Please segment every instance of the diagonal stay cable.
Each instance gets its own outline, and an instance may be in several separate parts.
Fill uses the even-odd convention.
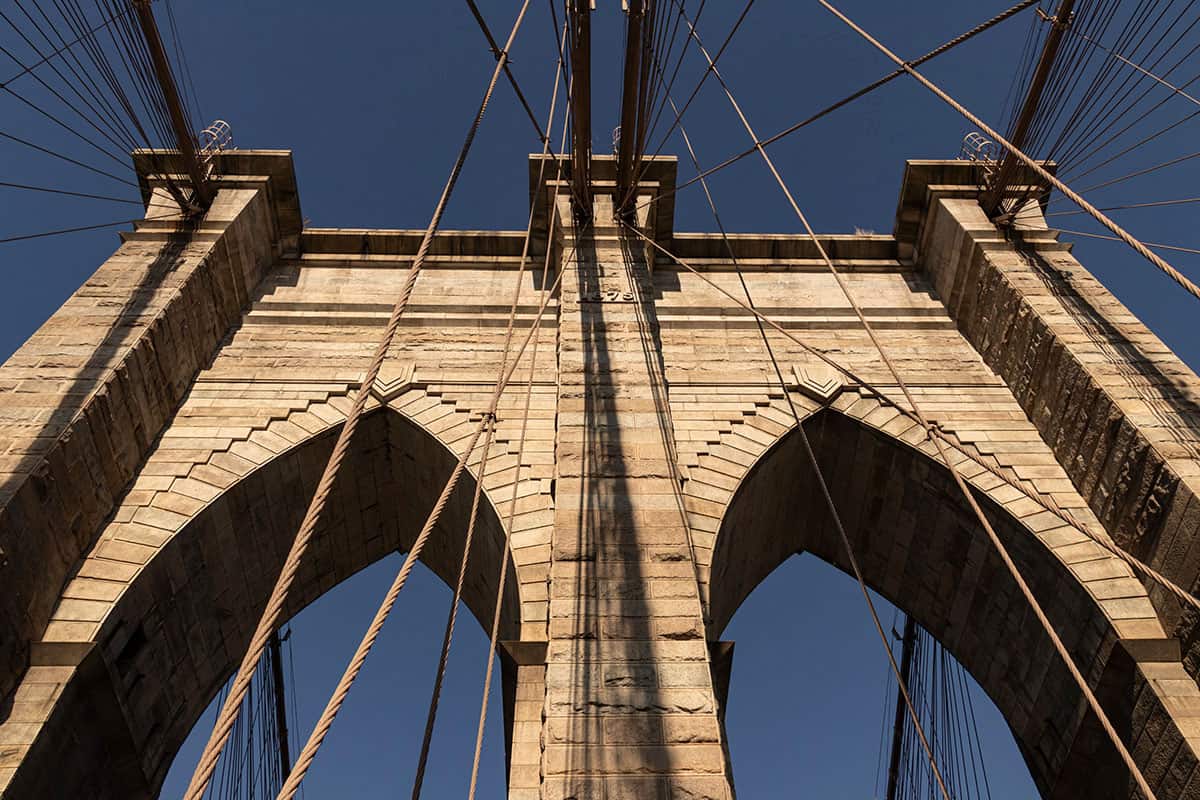
[[[1088,201],[1048,171],[1037,161],[1014,146],[996,131],[909,65],[825,0],[817,0],[824,6],[928,89],[974,124],[986,135],[1004,147],[1041,178],[1059,191],[1146,259],[1196,298],[1200,300],[1200,287],[1116,223],[1107,217]]]
[[[1196,151],[1144,168],[1089,186],[1082,190],[1086,192],[1096,191],[1139,177],[1200,157],[1200,151]],[[1084,208],[1085,213],[1092,213],[1088,209]]]
[[[91,36],[110,25],[120,17],[127,15],[134,7],[130,4],[124,10],[110,16],[87,31],[61,46],[38,61],[25,66],[19,71],[0,83],[0,87],[4,87],[22,77],[55,58],[74,46],[87,37]]]
[[[561,274],[552,287],[546,287],[543,280],[543,297],[535,319],[510,364],[509,359],[537,208],[532,203],[525,235],[520,268],[517,274],[496,384],[488,407],[425,525],[411,547],[403,565],[386,595],[301,753],[279,796],[281,800],[290,800],[295,794],[369,654],[413,568],[437,523],[439,517],[469,460],[485,424],[495,426],[498,405],[529,343],[533,338],[536,358],[537,337],[545,313]],[[499,592],[502,597],[508,559],[503,557]],[[426,736],[431,736],[435,710],[432,702]],[[539,186],[546,164],[544,157],[539,164]],[[422,747],[422,773],[428,745],[426,738]],[[556,88],[553,100],[557,100],[557,80],[560,64],[555,64]],[[549,141],[543,141],[543,156],[548,155]],[[420,784],[414,784],[414,797],[419,796]],[[500,613],[503,604],[498,598],[496,613]],[[508,539],[506,534],[503,552],[508,553]],[[533,370],[531,366],[529,387],[532,391]],[[527,399],[524,420],[528,419],[529,404]],[[439,677],[444,673],[444,662],[440,662]],[[481,487],[484,475],[481,470],[478,483]],[[521,437],[524,441],[525,424],[523,420]],[[560,158],[558,165],[560,177],[563,162]],[[494,648],[489,654],[489,664],[494,656]]]
[[[77,129],[57,115],[50,112],[7,85],[2,85],[0,89],[28,108],[50,121],[60,128],[71,134],[110,160],[120,165],[126,166],[122,158]],[[91,125],[95,127],[90,118],[80,112],[68,101],[63,99],[64,104]],[[0,52],[22,67],[23,62],[0,44]],[[61,99],[60,95],[34,73],[35,78],[53,94]],[[105,138],[109,138],[108,134],[101,132]]]
[[[412,799],[419,800],[433,735],[440,695],[448,662],[458,610],[469,562],[477,511],[484,480],[487,474],[487,455],[496,427],[494,419],[480,461],[474,499],[457,583],[446,623],[440,657],[430,701],[426,724],[413,785]],[[563,26],[561,35],[556,31],[558,46],[558,60],[555,66],[554,83],[546,129],[551,130],[553,124],[560,86],[565,80],[564,64],[567,27]],[[512,306],[514,315],[519,300],[536,210],[535,200],[531,206]],[[521,431],[522,441],[527,421],[537,359],[539,336],[535,334],[528,379],[527,396]],[[541,286],[546,287],[546,277],[552,252],[553,214],[551,209]],[[536,186],[542,187],[546,160],[549,155],[549,142],[544,139]],[[570,117],[568,104],[563,115],[560,151],[565,147]],[[561,178],[563,161],[561,155],[556,157],[557,171],[554,186]],[[514,484],[520,480],[520,453],[518,453]],[[501,602],[503,589],[501,585],[497,604]],[[508,553],[507,543],[502,552]]]
[[[1111,555],[1120,559],[1134,570],[1165,589],[1182,602],[1200,611],[1200,599],[1187,591],[1154,569],[1050,504],[1036,492],[1032,492],[997,468],[979,459],[933,424],[925,435],[937,438],[945,445],[1023,494],[1104,549]],[[723,296],[793,343],[802,348],[832,368],[845,374],[849,379],[876,399],[919,425],[921,421],[919,416],[847,366],[830,357],[821,350],[788,330],[771,316],[762,313],[715,282],[702,271],[635,229],[631,229],[644,241]]]
[[[899,667],[887,639],[850,539],[803,427],[799,425],[806,456],[813,467],[817,481],[828,507],[867,606],[874,626],[885,647],[889,661],[899,680],[899,688],[914,724],[943,799],[951,800],[935,756],[919,720],[919,716],[900,675]],[[755,146],[778,181],[798,217],[837,281],[843,293],[854,302],[831,260],[782,180],[762,145]],[[695,40],[699,51],[709,63],[711,73],[719,84],[752,141],[759,142],[757,136],[701,40],[693,23],[685,16],[690,34]],[[874,342],[874,336],[864,314],[854,305],[859,317]],[[878,341],[875,346],[882,352]]]
[[[294,797],[348,694],[425,545],[433,531],[485,427],[494,423],[499,400],[512,377],[528,344],[540,328],[540,324],[553,292],[561,278],[561,273],[541,304],[532,324],[510,364],[507,359],[508,351],[506,347],[501,366],[501,374],[492,395],[488,409],[476,427],[425,524],[412,545],[400,570],[388,591],[299,756],[277,800],[290,800]],[[506,339],[510,345],[517,304],[513,303],[510,315],[510,324]],[[507,564],[508,558],[502,558],[502,564]]]
[[[1147,247],[1195,255],[1200,255],[1200,249],[1174,245],[1151,242],[1145,242]],[[1078,236],[1109,241],[1121,241],[1118,237],[1107,235],[1067,229],[1057,228],[1060,233],[1073,236]]]
[[[671,49],[665,54],[660,62],[656,59],[656,66],[659,72],[659,85],[665,93],[669,93],[675,82],[692,42],[690,37],[685,36],[680,51],[670,78],[663,85],[661,70],[669,65],[674,45],[675,31],[673,31]],[[665,97],[661,100],[656,100],[655,104],[657,108],[651,119],[646,131],[646,142],[651,141],[654,137],[658,124],[667,106]],[[707,0],[701,0],[696,13],[697,22],[701,19],[707,4]],[[682,22],[682,14],[677,14],[675,24],[676,30]]]
[[[507,579],[511,536],[514,522],[518,496],[520,475],[525,446],[536,364],[536,355],[541,336],[535,336],[519,434],[512,493],[504,526],[505,537],[497,586],[495,610],[489,640],[488,658],[485,670],[483,690],[467,800],[473,800],[476,792],[493,670],[501,620],[502,601]],[[556,214],[550,209],[546,252],[542,275],[543,295],[542,309],[547,304],[561,282],[565,271],[565,266],[574,256],[577,241],[561,261],[564,266],[559,272],[553,284],[547,287],[545,280],[548,272],[551,256]],[[564,156],[557,159],[561,177],[561,165],[567,161]]]
[[[134,205],[143,205],[140,201],[117,197],[72,191],[51,187],[46,187],[0,181],[0,187],[61,195],[116,202]]]
[[[1099,96],[1095,96],[1094,108],[1087,108],[1089,97],[1085,95],[1077,112],[1080,117],[1089,117],[1086,129],[1079,132],[1075,142],[1060,153],[1056,146],[1051,148],[1046,156],[1063,164],[1073,163],[1078,156],[1086,152],[1151,94],[1156,84],[1166,86],[1173,91],[1166,99],[1183,92],[1183,87],[1176,87],[1165,80],[1197,47],[1192,48],[1160,77],[1154,73],[1162,62],[1200,21],[1198,16],[1156,57],[1144,66],[1135,61],[1150,30],[1146,31],[1136,44],[1132,44],[1129,37],[1122,36],[1109,48],[1100,43],[1102,33],[1088,32],[1073,25],[1066,27],[1068,33],[1110,57],[1101,70],[1100,75],[1110,74],[1110,84],[1115,82],[1119,71],[1118,65],[1123,64],[1133,69],[1101,104]],[[1175,27],[1184,20],[1186,13],[1198,0],[1189,0],[1187,7],[1179,13],[1144,56],[1149,59]],[[1070,128],[1064,128],[1056,145],[1066,143],[1067,135],[1075,132]],[[1152,82],[1131,99],[1132,95],[1148,76]],[[1027,144],[1025,149],[1032,151],[1036,149]],[[1130,57],[1122,56],[1122,51],[1128,52]],[[1132,32],[1132,26],[1126,26],[1127,32]],[[1167,11],[1165,7],[1158,19]],[[1150,25],[1153,29],[1159,20]],[[1159,101],[1154,108],[1161,106]]]
[[[490,451],[496,429],[495,420],[492,419],[485,432],[470,514],[467,526],[459,572],[448,612],[434,684],[431,695],[423,737],[413,784],[412,796],[413,800],[419,799],[428,762],[440,696],[449,659],[449,655],[456,623],[457,615],[463,592],[477,523],[478,513]]]
[[[90,74],[79,55],[68,47],[63,33],[59,30],[60,26],[53,21],[39,0],[32,0],[32,4],[47,27],[54,35],[53,40],[44,30],[42,34],[50,48],[54,48],[56,43],[63,48],[63,62],[69,72],[77,78],[85,91],[94,99],[104,112],[106,117],[122,129],[132,142],[133,136],[111,99],[107,97],[95,77]],[[32,19],[30,12],[21,4],[21,0],[16,0],[18,6],[27,18]],[[73,33],[74,29],[71,19],[63,17],[68,27]],[[47,62],[57,73],[52,61]]]
[[[946,451],[940,440],[935,437],[934,442],[940,458],[946,465],[955,481],[1029,605],[1117,751],[1146,800],[1155,800],[1156,796],[1128,749],[1056,631],[1006,548]],[[1048,179],[1080,205],[1092,210],[1097,218],[1108,223],[1108,227],[1140,251],[1161,261],[1142,244],[1127,234],[1054,177],[1039,164],[1006,141],[976,117],[917,72],[838,10],[827,0],[818,0],[821,4],[920,82],[961,113],[1028,166],[1032,167],[1044,179]],[[924,416],[866,319],[843,285],[843,291],[854,306],[881,356],[916,413]],[[825,258],[836,277],[836,270],[826,254]],[[1200,298],[1200,290],[1193,293]]]
[[[200,800],[211,781],[217,761],[230,733],[256,666],[271,636],[281,621],[286,601],[304,555],[311,541],[370,394],[371,387],[378,375],[394,338],[431,245],[490,101],[512,43],[525,17],[530,0],[524,0],[470,127],[447,180],[387,324],[336,443],[236,675],[184,796],[186,800]]]
[[[101,128],[80,109],[35,75],[40,84],[87,122],[111,143],[122,149],[132,149],[135,145],[126,128],[122,129],[122,122],[111,115],[102,100],[67,59],[63,60],[67,69],[78,82],[78,86],[60,71],[58,67],[24,31],[21,27],[0,9],[0,16],[18,35],[27,46],[46,64],[49,69],[105,127]],[[43,26],[28,11],[20,0],[15,0],[17,7],[45,41],[53,48],[53,42]],[[91,95],[91,100],[81,92],[79,86]],[[118,141],[122,136],[125,141]]]
[[[99,230],[150,221],[172,219],[179,220],[178,208],[169,213],[161,215],[147,216],[91,225],[71,227],[29,234],[16,235],[0,238],[0,244],[4,244],[72,233]]]
[[[940,785],[941,775],[933,753],[928,748],[928,738],[917,713],[912,706],[907,683],[902,672],[896,664],[890,643],[881,626],[862,573],[845,530],[838,510],[827,487],[824,475],[803,425],[803,420],[785,380],[762,319],[756,316],[757,329],[802,442],[807,459],[820,485],[852,566],[861,591],[866,600],[878,634],[897,682],[921,741],[926,746],[927,757]],[[719,213],[707,181],[702,178],[701,185],[728,255],[735,269],[749,309],[756,308],[750,289]],[[690,158],[698,174],[702,171],[700,163],[685,127],[681,123],[680,131]],[[674,111],[677,107],[668,94],[667,99]]]
[[[501,621],[502,603],[507,580],[510,546],[520,485],[521,467],[524,455],[529,415],[532,398],[540,336],[535,334],[527,382],[517,449],[512,488],[507,515],[503,525],[504,537],[492,625],[489,637],[488,659],[486,663],[468,795],[468,800],[474,800],[478,779],[493,671]],[[548,209],[546,250],[542,269],[543,309],[562,281],[566,265],[573,258],[578,239],[560,261],[562,265],[552,286],[548,287],[546,281],[553,252],[554,235],[558,217],[552,204]],[[558,187],[567,158],[564,152],[556,157],[556,179],[554,185]],[[564,74],[562,54],[570,24],[569,19],[564,25],[564,36],[560,46],[559,74]],[[568,101],[567,116],[564,122],[560,152],[565,147],[568,120],[571,116],[571,107]],[[568,99],[574,83],[568,81]],[[531,206],[530,225],[533,219]]]
[[[1200,203],[1200,197],[1124,204],[1113,206],[1101,207],[1100,211],[1132,210],[1137,209],[1162,207]],[[1054,211],[1043,214],[1044,217],[1073,216],[1087,213],[1081,210],[1072,210],[1070,211]]]
[[[517,81],[511,70],[509,62],[506,58],[503,68],[506,76],[525,112],[536,131],[539,141],[545,143],[548,139],[548,133],[544,132]],[[496,59],[500,60],[500,49],[486,21],[479,10],[475,0],[466,0],[468,6],[477,23],[488,42],[489,47]]]
[[[1016,565],[948,454],[941,439],[932,435],[932,427],[927,420],[848,287],[766,152],[760,146],[759,151],[803,226],[810,237],[887,367],[933,442],[940,458],[946,465],[960,490],[1016,583],[1093,711],[1137,782],[1139,788],[1148,800],[1153,800],[1155,796],[1091,689],[1058,636]],[[820,0],[821,4],[831,11],[913,76],[966,116],[988,134],[1020,156],[1024,162],[1041,170],[1043,177],[1055,180],[1047,172],[972,115],[838,11],[826,0]],[[752,139],[758,141],[752,129],[720,75],[715,73]],[[1143,251],[1146,247],[1137,243]]]
[[[705,84],[712,71],[712,67],[708,67],[704,72],[684,103],[672,124],[664,133],[657,148],[649,158],[643,157],[643,169],[631,186],[635,186],[643,179],[653,160],[659,156],[669,140],[671,135],[681,122],[682,117],[687,111]],[[718,62],[745,20],[754,4],[755,0],[747,0],[739,16],[725,38],[712,61],[714,64]],[[631,198],[621,198],[622,204]]]
[[[277,800],[294,797],[313,762],[348,694],[413,568],[450,498],[482,433],[494,423],[494,415],[490,413],[485,415],[473,432],[427,519],[405,558],[401,569],[392,583],[353,656],[298,757],[291,772],[277,796]]]
[[[898,69],[846,97],[760,142],[763,147],[771,145],[821,119],[829,114],[885,85],[905,73],[902,69]],[[1041,0],[1022,0],[1015,5],[909,63],[915,67],[937,57],[1014,16]],[[757,146],[752,146],[689,179],[670,190],[654,196],[640,203],[638,208],[671,196],[703,179],[732,165],[757,152]]]

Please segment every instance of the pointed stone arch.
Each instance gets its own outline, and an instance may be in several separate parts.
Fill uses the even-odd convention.
[[[869,586],[918,620],[973,674],[1007,721],[1044,797],[1135,797],[1104,734],[950,476],[915,423],[867,394],[850,391],[825,408],[801,399],[805,426]],[[1038,505],[1019,481],[1009,481],[967,442],[958,441],[958,466],[1050,618],[1161,798],[1200,797],[1195,740],[1185,707],[1200,700],[1200,691],[1181,665],[1178,643],[1167,638],[1144,588],[1126,565],[1087,539],[1070,522],[1087,522],[1091,530],[1103,530],[1085,509]],[[791,555],[806,551],[849,573],[843,548],[794,426],[783,426],[775,414],[777,436],[762,444],[738,480],[729,482],[709,566],[707,616],[710,641],[716,639],[752,590]]]
[[[7,789],[15,797],[67,796],[124,798],[155,797],[179,746],[240,659],[343,422],[348,392],[320,390],[231,443],[217,430],[202,431],[182,412],[166,433],[65,588],[0,731],[15,772]],[[375,404],[363,419],[284,612],[289,617],[356,572],[391,552],[407,552],[480,418],[467,408],[418,386],[396,395],[386,407]],[[508,497],[515,467],[501,437],[492,451],[463,600],[485,629],[490,629],[502,556],[511,559],[501,610],[501,640],[518,638],[522,622],[521,569],[504,550],[503,509],[488,496],[503,486]],[[451,586],[456,581],[479,463],[477,450],[423,552],[421,561]]]

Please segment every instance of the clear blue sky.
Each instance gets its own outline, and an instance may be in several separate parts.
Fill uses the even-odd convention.
[[[305,215],[316,226],[423,228],[494,63],[463,2],[431,3],[175,0],[204,115],[230,121],[238,146],[293,149]],[[790,561],[753,594],[726,634],[738,643],[728,720],[735,774],[741,798],[796,796],[854,800],[871,797],[882,713],[884,662],[852,582],[811,558]],[[910,80],[901,80],[773,148],[779,164],[818,231],[890,230],[905,158],[953,158],[967,129],[959,117]],[[309,797],[392,797],[411,780],[442,620],[448,589],[423,570],[408,589],[309,779]],[[891,69],[891,65],[809,0],[759,0],[721,66],[761,136],[776,131]],[[9,355],[117,245],[112,230],[0,245],[7,290],[0,294],[0,357]],[[500,86],[445,222],[447,228],[523,228],[527,205],[525,154],[539,148],[509,88]],[[306,732],[397,565],[392,558],[365,571],[301,615],[293,625],[301,725]],[[1200,364],[1194,301],[1120,245],[1082,240],[1076,254],[1189,364]],[[459,796],[465,786],[487,640],[474,623],[460,627],[426,796]],[[1001,109],[1030,23],[1030,11],[927,67],[927,73],[990,121],[1002,125]],[[1002,8],[1005,2],[844,0],[844,9],[904,56],[916,57]],[[728,228],[739,231],[797,232],[797,222],[757,160],[747,159],[711,181]],[[0,189],[0,237],[137,217],[137,206]],[[604,151],[616,122],[622,23],[618,0],[598,0],[593,41],[595,148]],[[0,180],[137,198],[131,188],[0,142]],[[555,63],[546,4],[537,1],[513,52],[514,68],[539,115],[544,115]],[[685,123],[706,167],[745,147],[748,140],[712,85],[702,91]],[[985,698],[983,734],[996,797],[1032,798],[1034,791],[1006,728]],[[1157,201],[1195,194],[1197,160],[1111,188],[1095,198],[1105,204]],[[1123,211],[1120,219],[1146,240],[1196,247],[1195,207]],[[0,128],[120,170],[2,96]],[[710,49],[717,46],[742,3],[711,0],[700,29]],[[703,196],[694,189],[678,197],[677,230],[712,230]],[[483,797],[502,797],[502,745],[498,723],[490,728]],[[1187,151],[1168,139],[1123,161],[1128,171]],[[519,2],[480,2],[498,38],[503,39]],[[196,742],[190,742],[163,795],[176,796],[194,760]],[[683,67],[677,95],[693,86],[703,67],[695,57]],[[1197,257],[1177,254],[1172,261],[1198,279]],[[1096,231],[1077,216],[1063,226]],[[40,97],[27,77],[13,86]],[[0,41],[24,54],[8,29]],[[16,70],[0,63],[0,80]],[[676,139],[663,152],[681,153]]]

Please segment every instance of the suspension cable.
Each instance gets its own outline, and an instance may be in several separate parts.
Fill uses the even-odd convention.
[[[6,132],[0,130],[0,138],[8,140],[43,153],[57,159],[73,164],[96,174],[109,178],[126,185],[137,188],[137,184],[110,172],[100,169],[68,156]]]
[[[494,613],[489,639],[488,656],[484,674],[481,704],[477,727],[468,797],[473,800],[477,787],[493,670],[501,620],[502,602],[507,580],[511,537],[519,492],[521,471],[526,441],[540,339],[540,333],[535,325],[533,342],[519,432],[512,487],[507,516],[503,524],[504,538],[500,570],[498,578]],[[560,284],[565,270],[560,269],[553,284],[548,286],[547,281],[553,250],[553,241],[557,222],[552,193],[547,210],[547,238],[541,277],[543,308]],[[568,162],[565,150],[572,105],[570,99],[573,83],[567,82],[568,101],[556,161],[555,187],[561,182],[564,165]],[[563,28],[563,35],[559,43],[559,58],[556,75],[564,76],[565,50],[570,23],[569,17]],[[522,258],[523,266],[527,254],[535,207],[531,203],[531,211]],[[563,265],[574,256],[575,245],[562,259]],[[538,187],[542,182],[542,172],[539,168]],[[559,87],[556,78],[555,91]]]
[[[862,571],[852,545],[809,440],[797,413],[796,418],[806,456],[814,470],[817,481],[830,512],[865,601],[877,633],[884,644],[888,659],[899,681],[899,689],[905,701],[944,800],[951,800],[941,772],[902,677],[872,600]],[[732,94],[698,35],[693,24],[685,15],[691,36],[695,39],[699,51],[709,64],[710,72],[718,82],[753,142],[758,142],[758,138]],[[792,200],[792,205],[822,254],[826,253],[798,206]],[[756,145],[773,173],[778,174],[762,146]],[[834,269],[830,260],[829,267]]]
[[[448,662],[459,607],[461,600],[469,563],[469,559],[477,523],[477,517],[491,445],[493,441],[496,427],[494,418],[486,429],[469,519],[467,526],[459,572],[448,612],[435,679],[430,699],[426,722],[413,785],[412,798],[418,800],[420,796],[432,741],[440,697]]]
[[[937,439],[1039,505],[1045,510],[1054,514],[1064,523],[1080,533],[1137,572],[1166,590],[1183,603],[1200,611],[1200,600],[1156,570],[1094,532],[1087,526],[1065,515],[1062,510],[1048,504],[1045,499],[999,469],[978,458],[931,423],[925,435]],[[630,228],[638,237],[694,276],[784,337],[834,369],[844,374],[861,389],[870,393],[876,400],[901,414],[918,425],[922,425],[920,417],[847,366],[830,357],[821,350],[793,333],[772,317],[762,313],[718,284],[694,266],[635,228]]]
[[[543,287],[543,298],[537,314],[510,365],[508,361],[516,326],[516,317],[523,285],[536,210],[532,204],[521,259],[515,285],[496,384],[488,408],[425,525],[407,554],[405,561],[389,590],[299,757],[295,769],[280,793],[279,800],[290,800],[294,796],[353,684],[437,522],[439,517],[472,453],[485,423],[495,426],[499,403],[531,339],[536,339],[546,309],[550,302],[555,287]],[[508,561],[508,536],[503,549],[500,596],[503,592],[503,579]],[[502,597],[497,600],[496,614],[498,619],[503,606]],[[539,181],[546,164],[544,158],[539,164]],[[489,653],[489,665],[494,657],[493,648]],[[549,142],[543,142],[544,151],[548,149]],[[482,471],[479,480],[481,486],[483,478]],[[522,427],[522,441],[526,432]]]
[[[486,442],[478,472],[478,479],[459,577],[447,622],[438,669],[431,698],[429,712],[412,793],[413,800],[419,799],[428,757],[441,689],[448,660],[457,611],[468,564],[470,548],[474,530],[476,509],[486,474],[487,448],[490,444],[490,438]],[[520,465],[536,367],[540,334],[534,335],[521,430],[521,443],[518,448],[512,503],[516,502],[515,492],[520,476]],[[550,130],[553,123],[560,85],[565,78],[564,64],[567,28],[564,24],[561,35],[555,32],[558,43],[558,56],[546,129]],[[511,313],[515,314],[520,294],[537,205],[535,200],[531,205]],[[540,284],[545,288],[552,248],[554,214],[551,208],[548,217],[547,242]],[[563,163],[561,152],[565,146],[570,117],[568,104],[563,119],[559,155],[555,156],[556,166],[555,186],[561,178]],[[544,139],[536,186],[542,187],[546,160],[550,154],[549,139]],[[503,580],[498,589],[496,602],[498,613],[503,596]],[[506,537],[503,552],[505,561],[509,552]],[[492,434],[496,430],[493,421]]]
[[[1103,240],[1110,241],[1122,241],[1118,237],[1081,231],[1058,228],[1057,230],[1063,234]],[[1154,248],[1195,255],[1200,253],[1200,249],[1173,245],[1150,242],[1145,242],[1147,247]]]
[[[547,142],[548,134],[544,132],[517,81],[511,70],[509,60],[506,60],[503,66],[504,72],[517,97],[536,132],[539,142]],[[496,58],[500,59],[500,50],[485,19],[479,10],[475,0],[466,0],[467,4],[479,27],[487,40],[490,50]]]
[[[334,721],[394,604],[446,505],[485,427],[495,422],[498,403],[519,363],[526,347],[539,328],[552,294],[561,279],[561,273],[541,305],[531,326],[510,364],[507,360],[507,351],[501,365],[502,373],[498,380],[487,410],[475,429],[429,517],[410,549],[403,565],[393,582],[312,732],[277,800],[289,800],[293,798]],[[502,564],[507,565],[508,558],[502,558]],[[510,316],[515,315],[515,303]]]
[[[281,619],[287,598],[303,557],[315,533],[317,525],[368,399],[398,328],[449,200],[481,123],[512,44],[528,10],[529,0],[524,0],[505,45],[432,216],[383,335],[380,340],[322,476],[240,666],[232,687],[198,763],[184,800],[200,800],[211,779],[214,767],[236,717],[251,676],[271,634]]]
[[[0,238],[0,244],[3,244],[80,232],[92,231],[149,221],[172,219],[179,220],[179,215],[177,210],[167,214],[120,220],[116,221],[91,225],[64,228],[29,234],[16,235]]]
[[[1196,298],[1200,300],[1200,287],[1172,266],[1043,167],[1040,163],[1015,147],[991,127],[900,58],[825,0],[819,2],[928,89],[970,121],[989,137],[1006,148],[1041,178],[1049,183],[1108,229],[1119,238]]]
[[[91,36],[110,25],[119,18],[129,13],[133,9],[131,4],[123,10],[107,18],[89,30],[75,38],[71,41],[56,49],[38,61],[30,64],[0,83],[0,87],[5,86],[24,76],[73,47],[86,37]]]
[[[708,67],[692,90],[672,124],[663,135],[659,145],[649,159],[643,159],[643,169],[631,185],[635,187],[644,178],[649,166],[660,153],[668,141],[671,135],[681,122],[682,116],[688,109],[705,84],[712,70]],[[753,7],[755,0],[747,0],[739,16],[725,38],[713,59],[713,63],[718,62]],[[623,204],[628,198],[620,198]]]
[[[761,145],[765,147],[775,143],[819,120],[837,110],[883,86],[905,73],[902,69],[898,69],[787,128],[761,141]],[[1020,2],[992,18],[978,25],[911,62],[913,66],[922,64],[937,57],[1023,11],[1042,0],[1022,0]],[[653,196],[637,205],[638,209],[662,199],[666,199],[757,152],[757,145],[746,149],[668,190]]]
[[[314,760],[360,671],[426,543],[439,520],[484,430],[494,424],[494,413],[488,412],[473,432],[426,521],[406,556],[401,569],[391,585],[310,735],[298,756],[291,772],[277,796],[277,800],[289,800],[294,797]]]
[[[1108,54],[1109,56],[1170,90],[1172,94],[1183,98],[1194,105],[1200,105],[1200,101],[1180,87],[1168,81],[1121,54],[1080,32],[1075,31],[1068,27],[1068,32],[1082,39],[1093,46]]]
[[[502,558],[497,586],[495,610],[489,637],[488,658],[484,676],[484,682],[472,767],[468,799],[474,800],[482,751],[492,676],[501,620],[501,603],[507,579],[510,543],[516,513],[521,465],[523,459],[536,365],[536,356],[541,336],[535,336],[527,382],[516,456],[516,463],[507,517],[504,524],[504,540],[503,551],[506,555]],[[546,280],[551,258],[553,237],[557,216],[551,206],[548,216],[547,248],[542,274],[542,286],[547,287]],[[561,282],[566,269],[560,269],[552,285],[543,289],[543,309]],[[562,165],[566,163],[564,155],[555,159],[558,163],[558,178],[561,179]],[[575,248],[575,244],[562,260],[564,266],[574,256]]]
[[[984,529],[1005,566],[1017,584],[1064,663],[1134,777],[1147,800],[1155,800],[1155,795],[1090,687],[1052,625],[1005,546],[947,453],[939,437],[931,437],[942,460]],[[865,315],[851,293],[847,285],[764,149],[759,146],[759,151],[822,258],[908,402],[921,418],[923,427],[928,431],[931,427]],[[1043,177],[1058,182],[1041,165],[1022,153],[968,112],[889,50],[852,22],[826,0],[820,0],[821,4],[853,28],[901,67],[958,109],[974,123],[979,124],[986,134],[1007,147],[1024,162],[1038,170]],[[752,139],[758,140],[718,72],[714,71]],[[1157,259],[1151,252],[1109,220],[1111,226],[1129,238],[1130,242]],[[1061,184],[1059,190],[1072,191]],[[1094,215],[1107,220],[1099,211]],[[1195,294],[1200,299],[1200,289]],[[1086,203],[1081,197],[1077,202]]]
[[[903,713],[902,709],[906,706],[924,744],[929,761],[944,796],[949,800],[933,753],[929,748],[927,738],[908,691],[908,682],[904,675],[904,668],[897,667],[890,644],[880,622],[852,547],[818,461],[803,426],[803,421],[790,392],[761,318],[755,317],[759,333],[803,444],[806,456],[820,485],[841,538],[861,591],[868,605],[876,630],[897,680],[902,701],[897,711],[898,716]],[[751,308],[755,307],[751,292],[718,211],[706,179],[700,181],[707,201],[746,298],[746,304]],[[697,172],[701,172],[701,166],[688,134],[681,122],[680,131],[690,158]],[[678,117],[678,110],[668,93],[667,99]],[[705,52],[697,37],[697,45]],[[717,72],[717,80],[722,80]]]
[[[78,192],[51,187],[45,187],[0,181],[0,187],[76,197],[116,202],[133,205],[143,205],[140,201],[104,195]]]

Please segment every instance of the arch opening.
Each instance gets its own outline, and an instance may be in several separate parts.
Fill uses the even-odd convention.
[[[162,545],[115,600],[9,785],[16,796],[156,797],[176,752],[239,662],[334,443],[338,427],[333,426],[288,449],[226,488]],[[391,553],[408,551],[458,458],[432,434],[394,410],[378,409],[363,418],[291,594],[285,614],[289,620],[336,585]],[[501,519],[484,491],[462,601],[489,633],[493,616],[501,556],[508,558]],[[456,583],[476,478],[465,471],[420,558],[424,565],[450,587]],[[501,607],[501,640],[514,638],[520,624],[519,582],[512,561]],[[50,768],[56,762],[78,765],[73,771]],[[347,623],[364,629],[369,616]],[[403,593],[394,614],[406,613]]]
[[[785,560],[747,598],[726,629],[725,636],[735,644],[726,723],[738,794],[749,797],[772,796],[775,786],[795,787],[799,794],[821,797],[885,797],[896,696],[888,665],[854,579],[813,556],[795,555]],[[979,687],[971,681],[967,688],[972,701],[982,758],[977,766],[994,798],[1032,798],[1038,794],[1006,722]],[[947,753],[942,754],[952,786],[966,789],[955,797],[986,796],[956,770],[954,742],[935,723],[928,731]],[[902,631],[905,623],[896,609],[876,594],[875,599],[889,637]],[[905,749],[906,763],[916,763],[927,780],[927,767]],[[893,651],[900,660],[900,640],[892,639]],[[932,716],[928,702],[921,709]]]
[[[1043,797],[1129,797],[1128,777],[1120,768],[1096,767],[1119,763],[1071,677],[945,468],[924,453],[842,412],[824,408],[803,422],[869,588],[916,620],[960,662],[996,705],[1009,727]],[[709,594],[709,640],[717,640],[750,593],[793,554],[809,553],[852,576],[843,546],[795,429],[783,435],[746,473],[726,510],[714,545]],[[1123,662],[1111,620],[1082,582],[1036,535],[983,491],[975,495],[1039,601],[1128,744],[1136,736],[1129,708],[1140,687],[1136,673]]]
[[[394,617],[390,619],[303,785],[308,796],[393,797],[412,786],[451,588],[423,564],[416,565]],[[376,607],[400,565],[402,556],[393,552],[340,583],[288,621],[282,652],[288,709],[288,736],[292,760],[305,741]],[[487,657],[488,632],[459,615],[422,794],[432,797],[465,795],[479,712],[482,676]],[[241,792],[214,792],[215,797],[274,797],[275,740],[260,741],[273,721],[262,709],[263,697],[255,696],[246,706],[258,710],[255,728],[243,727],[227,748],[213,784],[232,788],[241,781]],[[504,714],[500,675],[494,677],[480,770],[480,786],[486,796],[497,794],[504,783],[505,759]],[[158,797],[173,800],[181,797],[213,724],[223,691],[207,708],[176,755]],[[249,790],[253,777],[261,788],[271,786],[269,795]]]

